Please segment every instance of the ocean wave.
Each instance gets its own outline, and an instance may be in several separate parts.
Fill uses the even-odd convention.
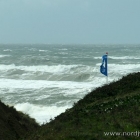
[[[27,49],[30,51],[37,51],[37,48],[29,48],[31,49]]]
[[[110,59],[117,59],[115,60],[123,59],[121,60],[130,59],[140,59],[140,57],[130,56],[123,56],[121,57],[109,56]]]
[[[7,49],[3,50],[3,51],[7,52],[11,52],[13,50]]]
[[[92,77],[95,75],[93,74],[97,72],[97,69],[91,66],[79,65],[57,65],[51,66],[45,65],[47,66],[42,65],[38,66],[16,66],[14,64],[10,65],[0,65],[1,76],[7,78],[17,79],[32,80],[40,80],[57,81],[77,81],[81,82],[84,81],[88,81]]]
[[[133,59],[131,60],[136,59],[140,59],[140,57],[130,56],[108,56],[109,59],[120,60],[127,60],[128,59],[130,60]],[[102,57],[94,57],[94,59],[102,59]]]
[[[63,49],[58,49],[62,51],[67,51],[69,49],[65,48],[61,48]]]
[[[48,52],[48,50],[39,50],[39,52]]]
[[[125,65],[121,64],[109,64],[108,67],[110,68],[108,68],[111,73],[115,73],[118,74],[116,73],[120,74],[124,74],[124,75],[135,72],[139,72],[140,70],[140,64],[123,64]]]
[[[99,57],[94,57],[94,59],[100,59],[101,61],[102,57],[101,56]]]
[[[139,72],[140,70],[140,64],[108,64],[108,74],[115,74],[116,76],[119,75],[126,75],[130,73],[137,72]],[[97,63],[96,66],[100,67],[101,63]]]
[[[18,69],[17,70],[31,71],[34,72],[42,72],[57,73],[69,73],[67,72],[72,73],[79,73],[81,71],[83,72],[88,70],[91,69],[92,69],[92,67],[83,65],[51,65],[53,66],[46,65],[30,66],[17,66],[14,64],[10,64],[12,65],[0,65],[0,70],[5,71]]]
[[[9,88],[25,89],[34,89],[49,88],[56,88],[67,89],[65,88],[75,89],[76,87],[78,88],[87,87],[85,86],[89,87],[92,86],[87,82],[82,82],[66,81],[49,81],[45,80],[47,81],[41,80],[21,80],[17,79],[19,80],[13,79],[1,79],[3,78],[0,79],[1,85],[0,89],[1,88],[7,88],[11,89]]]
[[[0,58],[6,57],[10,57],[12,55],[0,55]]]
[[[36,66],[15,66],[14,64],[12,65],[0,65],[1,77],[4,78],[12,79],[31,80],[38,80],[57,81],[67,81],[84,82],[88,82],[92,81],[95,77],[100,75],[100,67],[101,63],[97,63],[93,68],[93,66],[77,65],[55,65],[51,66],[45,65],[47,66],[42,65]],[[120,64],[110,64],[109,62],[108,67],[108,73],[114,73],[116,76],[120,74],[127,74],[131,72],[138,72],[140,69],[140,64],[124,64],[126,63]]]
[[[135,69],[136,67],[136,69],[139,68],[140,68],[140,64],[123,64],[125,63],[119,64],[112,64],[108,63],[108,67],[113,68],[115,68],[117,70],[119,70],[121,67],[122,71],[124,69]],[[102,63],[97,63],[96,65],[98,68],[101,64]],[[118,69],[118,68],[119,68],[119,69]]]
[[[55,117],[66,110],[66,109],[72,107],[70,106],[64,106],[60,107],[54,106],[49,106],[45,107],[47,106],[36,105],[28,103],[20,103],[13,106],[17,109],[15,110],[22,111],[22,112],[27,114],[31,117],[36,119],[35,120],[41,125],[42,124],[50,121],[50,119],[54,119],[54,117]]]

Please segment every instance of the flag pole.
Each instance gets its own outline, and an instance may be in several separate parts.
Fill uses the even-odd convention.
[[[106,66],[107,70],[106,83],[107,85],[108,83],[108,52],[106,52],[107,58]]]
[[[108,84],[108,76],[106,76],[106,84]]]

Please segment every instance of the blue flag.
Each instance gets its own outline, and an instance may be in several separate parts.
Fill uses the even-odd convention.
[[[108,76],[107,67],[107,55],[103,55],[102,58],[102,63],[100,67],[100,72],[106,76]]]

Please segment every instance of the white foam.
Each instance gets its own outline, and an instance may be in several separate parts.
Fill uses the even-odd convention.
[[[48,50],[39,50],[39,52],[48,52]]]
[[[101,61],[102,57],[94,57],[94,59],[100,59]]]
[[[140,64],[124,64],[126,65],[118,64],[109,64],[108,67],[110,68],[108,68],[110,72],[114,73],[118,74],[116,73],[121,74],[126,74],[134,72],[139,72],[140,70]]]
[[[140,64],[108,64],[108,69],[109,67],[111,71],[114,71],[115,69],[116,72],[120,70],[123,71],[124,70],[135,70],[136,68],[136,70],[140,68]],[[95,65],[99,67],[101,64],[102,63],[98,63]],[[133,72],[134,71],[132,71],[132,72]]]
[[[36,105],[28,103],[19,103],[21,104],[16,104],[14,107],[17,109],[15,110],[22,111],[24,113],[28,114],[30,117],[35,118],[36,121],[40,124],[42,124],[50,121],[50,119],[52,119],[57,116],[61,113],[65,111],[66,109],[72,107],[70,106],[59,107],[55,106],[46,106]]]
[[[5,57],[10,57],[10,55],[0,55],[0,58]]]
[[[46,65],[45,67],[45,65],[33,66],[16,66],[13,64],[9,65],[0,65],[0,70],[6,71],[9,70],[13,69],[22,70],[35,72],[38,71],[44,72],[57,73],[65,73],[71,69],[72,68],[78,67],[80,65],[56,65],[50,66]]]
[[[1,78],[0,81],[1,85],[0,88],[6,88],[23,89],[32,89],[49,88],[57,88],[61,90],[62,89],[70,89],[68,90],[75,89],[91,89],[91,87],[96,87],[104,83],[104,82],[103,80],[102,82],[100,78],[102,75],[99,71],[99,66],[102,64],[98,63],[95,68],[94,71],[95,74],[91,75],[89,80],[91,81],[87,82],[83,82],[65,81],[49,81],[42,79],[44,80],[30,80],[12,79],[7,79]],[[130,74],[128,73],[136,72],[140,71],[140,64],[124,64],[126,65],[120,64],[109,64],[108,67],[108,72],[109,76],[119,78],[123,75]],[[2,70],[2,67],[0,67],[0,70]],[[6,71],[4,67],[3,70],[5,70]],[[13,65],[9,66],[12,67],[12,66]],[[31,70],[33,69],[32,67]],[[13,67],[15,67],[14,65]],[[26,68],[28,68],[27,66]],[[64,66],[65,68],[65,65]],[[71,68],[71,65],[70,66]]]
[[[130,56],[108,56],[108,58],[117,60],[121,59],[119,60],[125,60],[130,59],[128,60],[133,59],[140,59],[140,57]],[[102,59],[102,57],[94,57],[94,59]]]
[[[2,51],[6,51],[10,52],[13,51],[9,49],[6,49]]]
[[[108,58],[120,60],[119,59],[125,60],[126,58],[126,60],[129,59],[140,59],[140,57],[130,56],[126,56],[118,57],[120,56],[116,57],[112,56],[108,56]]]
[[[67,51],[69,49],[64,48],[62,49],[58,49],[60,50]]]
[[[36,51],[38,49],[34,48],[31,48],[27,50],[33,51]]]
[[[25,89],[33,89],[48,88],[58,88],[65,89],[69,88],[67,89],[72,89],[80,87],[82,88],[83,87],[90,87],[91,85],[91,84],[84,82],[63,81],[53,81],[37,80],[23,80],[7,79],[0,79],[1,86],[0,87],[1,88],[10,88]]]
[[[60,52],[57,54],[60,54],[65,55],[69,53],[65,52]]]

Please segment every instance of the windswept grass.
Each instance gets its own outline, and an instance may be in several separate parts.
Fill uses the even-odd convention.
[[[37,123],[36,124],[34,119],[28,118],[30,117],[20,112],[18,112],[12,107],[7,106],[1,102],[0,103],[0,140],[16,140],[22,137],[24,137],[25,134],[30,131],[34,131],[38,128],[38,124]]]
[[[65,140],[121,140],[131,140],[140,139],[140,133],[138,138],[138,136],[131,135],[115,136],[117,135],[111,136],[112,135],[105,136],[105,132],[121,132],[119,133],[128,132],[133,132],[140,131],[140,77],[140,73],[135,73],[127,75],[120,80],[116,82],[112,82],[111,84],[100,87],[88,94],[81,100],[74,104],[73,108],[66,110],[66,112],[58,116],[53,120],[49,123],[42,126],[34,133],[30,136],[25,138],[27,140]]]

